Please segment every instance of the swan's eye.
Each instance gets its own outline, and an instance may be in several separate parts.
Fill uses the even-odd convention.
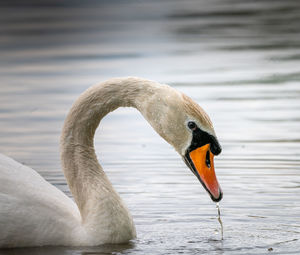
[[[198,126],[194,123],[196,122],[190,121],[187,123],[187,127],[188,125],[189,129],[193,130]]]

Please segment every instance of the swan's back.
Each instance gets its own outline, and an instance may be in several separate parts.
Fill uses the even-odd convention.
[[[62,192],[52,185],[44,180],[36,171],[15,161],[7,156],[0,154],[0,243],[0,247],[24,246],[29,246],[69,244],[71,245],[74,240],[76,235],[82,230],[78,228],[80,221],[80,213],[75,203]]]

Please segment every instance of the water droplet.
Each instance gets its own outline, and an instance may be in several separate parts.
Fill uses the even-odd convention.
[[[216,207],[218,211],[218,222],[220,223],[221,229],[221,240],[223,240],[223,226],[221,218],[220,209],[219,203],[216,203]]]

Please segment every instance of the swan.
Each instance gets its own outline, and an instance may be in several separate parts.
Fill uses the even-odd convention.
[[[86,90],[73,104],[64,122],[60,143],[62,168],[74,200],[70,199],[61,191],[46,181],[34,170],[15,161],[7,156],[0,154],[0,247],[22,247],[52,245],[75,246],[93,246],[109,243],[124,243],[136,237],[136,231],[131,215],[118,194],[112,186],[97,159],[94,148],[93,140],[95,131],[104,116],[119,107],[133,107],[138,110],[162,138],[172,145],[199,180],[214,201],[220,201],[223,195],[215,175],[213,158],[221,152],[221,147],[217,139],[211,120],[201,107],[184,94],[168,86],[144,79],[133,77],[114,78],[93,86]]]

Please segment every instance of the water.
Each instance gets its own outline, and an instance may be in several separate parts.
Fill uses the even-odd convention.
[[[201,105],[211,116],[223,150],[222,154],[215,158],[215,167],[224,195],[222,202],[222,219],[224,227],[224,241],[213,233],[220,227],[216,217],[215,206],[200,184],[173,149],[161,139],[134,109],[120,109],[105,118],[97,131],[95,142],[99,159],[111,180],[132,212],[139,237],[126,245],[111,245],[89,248],[66,247],[1,250],[0,254],[202,254],[298,254],[300,247],[300,210],[299,205],[300,177],[300,85],[300,5],[299,1],[242,1],[232,0],[194,1],[142,1],[138,0],[122,1],[43,1],[43,5],[38,0],[29,2],[17,1],[1,1],[0,6],[0,78],[0,151],[35,169],[49,181],[69,195],[69,191],[60,168],[58,145],[60,132],[66,113],[79,94],[91,85],[111,77],[134,75],[166,83],[189,95]]]
[[[224,240],[224,234],[223,223],[221,218],[220,207],[219,203],[220,202],[216,203],[216,206],[218,215],[217,217],[218,221],[220,224],[221,240]],[[218,231],[215,232],[218,233]]]

